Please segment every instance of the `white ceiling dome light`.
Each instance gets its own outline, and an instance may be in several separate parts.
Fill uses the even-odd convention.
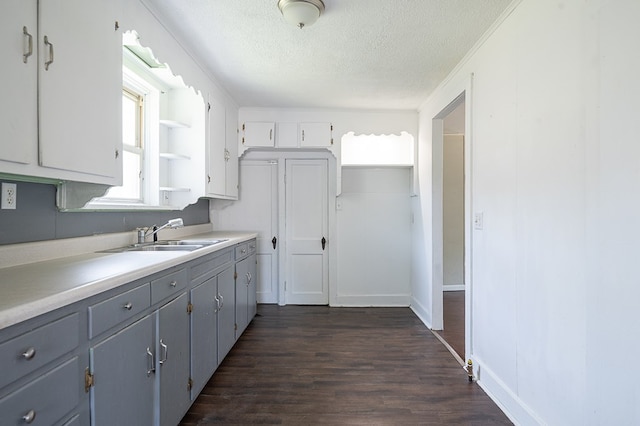
[[[312,25],[317,20],[324,10],[325,8],[324,4],[322,0],[278,0],[278,7],[280,10],[286,21],[302,29],[303,27]]]

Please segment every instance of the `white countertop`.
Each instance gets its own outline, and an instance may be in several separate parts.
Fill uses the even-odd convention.
[[[0,330],[18,323],[146,276],[214,252],[257,237],[257,234],[248,232],[229,232],[215,231],[180,237],[192,239],[229,239],[224,242],[189,252],[183,251],[105,253],[93,252],[0,268]],[[15,245],[15,250],[26,250],[20,245]],[[29,252],[24,252],[21,256],[29,256]],[[21,255],[13,250],[14,257]]]

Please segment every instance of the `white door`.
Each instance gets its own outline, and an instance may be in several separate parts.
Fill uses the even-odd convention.
[[[278,251],[280,244],[278,232],[278,165],[276,161],[242,160],[240,166],[239,199],[227,207],[220,210],[218,214],[218,229],[253,231],[258,232],[257,245],[257,264],[258,268],[257,303],[278,303]]]
[[[285,302],[289,304],[328,304],[328,237],[328,186],[327,177],[328,162],[324,159],[316,160],[286,160],[285,192],[286,204],[285,222],[286,226],[286,249]]]

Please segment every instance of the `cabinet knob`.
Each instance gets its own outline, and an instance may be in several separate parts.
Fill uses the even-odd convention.
[[[22,419],[25,423],[30,424],[33,422],[36,416],[36,412],[33,410],[31,410],[26,413],[26,414],[22,416]]]
[[[132,308],[132,304],[131,302],[127,302],[127,303],[123,305],[123,308],[127,310],[131,310]]]
[[[177,284],[177,283],[175,280],[171,282],[170,285],[171,287],[175,288]]]
[[[23,354],[22,352],[22,356],[25,360],[29,360],[33,359],[36,353],[36,351],[34,347],[29,347]]]

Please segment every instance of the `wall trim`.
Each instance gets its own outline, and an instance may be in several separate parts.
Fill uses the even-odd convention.
[[[464,291],[466,290],[466,286],[463,284],[457,284],[455,285],[443,285],[443,291]]]
[[[498,376],[479,359],[473,357],[473,361],[476,366],[476,371],[477,383],[515,425],[530,425],[532,426],[546,424],[543,420],[535,414],[533,410],[526,405]]]
[[[410,307],[411,297],[407,294],[392,294],[390,295],[338,295],[331,304],[332,307]]]
[[[409,307],[416,315],[425,325],[425,326],[431,330],[432,328],[431,316],[429,312],[415,297],[411,297],[411,303]]]

